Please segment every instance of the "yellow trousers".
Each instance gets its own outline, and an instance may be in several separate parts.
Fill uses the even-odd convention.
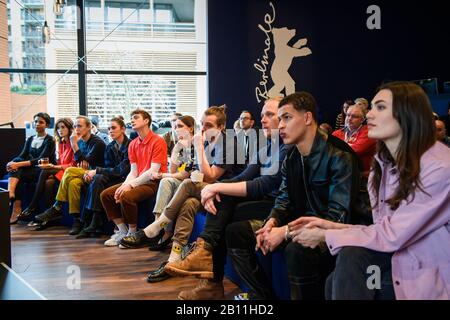
[[[77,167],[68,167],[65,171],[58,189],[56,200],[64,202],[69,202],[69,213],[72,214],[76,213],[80,214],[80,202],[81,188],[84,183],[83,176],[86,171],[85,169]]]

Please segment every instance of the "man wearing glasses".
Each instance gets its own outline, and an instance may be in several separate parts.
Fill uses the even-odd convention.
[[[244,154],[245,160],[245,164],[248,164],[250,157],[251,159],[251,154],[257,150],[257,138],[258,134],[254,129],[255,120],[251,112],[243,109],[239,118],[239,123],[241,130],[237,133],[238,146],[242,146]]]
[[[368,130],[367,125],[364,124],[365,118],[365,107],[360,104],[356,104],[349,107],[346,114],[344,128],[333,132],[333,135],[346,142],[355,152],[362,163],[364,176],[368,178],[371,162],[376,150],[376,141],[368,137]]]

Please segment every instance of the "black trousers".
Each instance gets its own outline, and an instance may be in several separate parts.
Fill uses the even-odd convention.
[[[48,208],[54,203],[55,197],[54,186],[57,180],[52,176],[61,170],[55,169],[47,169],[45,170],[40,170],[39,176],[33,196],[28,208],[33,209],[38,209],[40,199],[44,196],[46,209]]]
[[[263,225],[263,220],[248,220],[246,221],[240,221],[232,223],[226,228],[226,244],[236,272],[249,288],[249,298],[252,300],[268,300],[275,299],[274,291],[272,287],[271,280],[267,275],[259,261],[255,253],[256,239],[254,232]]]
[[[291,292],[291,299],[296,300],[323,300],[325,296],[324,292],[325,280],[329,273],[333,270],[334,264],[334,259],[326,248],[322,250],[318,248],[313,249],[304,247],[300,244],[289,242],[291,243],[280,245],[279,250],[284,250],[284,254],[287,266]],[[259,225],[254,221],[244,221],[231,224],[227,229],[226,239],[229,253],[232,258],[236,271],[246,283],[250,289],[250,299],[274,299],[274,295],[270,280],[265,273],[255,253],[256,239],[254,231],[262,225],[262,221]]]
[[[11,177],[19,179],[19,182],[17,186],[15,194],[15,198],[18,200],[22,199],[22,192],[23,194],[22,186],[23,188],[22,183],[35,183],[38,181],[40,174],[42,170],[40,168],[36,167],[23,167],[25,168],[20,168],[15,172],[9,173],[9,177]]]
[[[344,247],[339,253],[336,262],[336,267],[334,271],[328,278],[326,284],[326,299],[339,300],[395,300],[395,293],[393,287],[391,269],[391,262],[392,254],[379,252],[360,247]]]
[[[224,267],[226,260],[227,251],[225,237],[225,231],[227,226],[234,221],[239,221],[251,219],[265,219],[269,214],[273,206],[273,200],[261,200],[257,201],[252,199],[221,195],[221,202],[215,201],[217,211],[217,215],[207,214],[205,226],[199,237],[203,239],[213,246],[213,264],[214,280],[221,281],[224,276]]]

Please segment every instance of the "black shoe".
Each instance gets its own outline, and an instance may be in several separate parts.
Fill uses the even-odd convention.
[[[147,282],[151,283],[163,281],[171,277],[164,269],[166,264],[169,262],[167,260],[160,265],[158,269],[154,270],[149,273],[147,278]]]
[[[31,208],[29,207],[24,210],[18,215],[18,220],[21,221],[27,221],[31,219],[31,217],[37,214],[37,209],[35,208]]]
[[[76,236],[75,238],[78,239],[90,238],[91,237],[91,233],[86,231],[86,229],[82,229]]]
[[[36,216],[35,219],[39,222],[48,222],[62,218],[63,216],[62,210],[58,210],[52,206],[53,207],[51,207],[42,213]]]
[[[172,241],[172,237],[170,237],[165,240],[154,245],[150,245],[149,250],[152,251],[162,251],[169,247],[169,245]]]
[[[102,228],[101,230],[102,222],[103,222],[102,219],[101,212],[95,211],[94,210],[93,215],[89,224],[84,230],[85,231],[92,234],[93,233],[102,233]]]
[[[162,229],[159,234],[155,237],[151,238],[148,238],[143,230],[140,230],[129,236],[124,237],[120,242],[121,245],[126,248],[137,248],[150,245],[154,245],[156,243],[161,239],[164,234],[164,230]]]
[[[77,235],[81,232],[82,228],[82,223],[80,219],[81,218],[74,218],[73,224],[71,230],[69,231],[69,235]]]

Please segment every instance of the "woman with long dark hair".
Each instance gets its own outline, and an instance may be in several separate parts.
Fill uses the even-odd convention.
[[[303,217],[291,223],[288,230],[295,241],[305,246],[314,247],[325,242],[332,255],[338,255],[335,270],[327,280],[327,299],[450,299],[450,150],[442,144],[436,142],[433,114],[429,100],[424,91],[416,84],[405,82],[393,82],[381,86],[372,102],[372,109],[367,116],[370,137],[378,140],[378,151],[369,178],[369,186],[374,224],[369,226],[347,225],[310,217]]]
[[[54,132],[54,137],[57,147],[56,157],[57,159],[57,164],[55,165],[51,163],[47,164],[40,164],[41,171],[39,177],[32,200],[26,209],[18,217],[19,220],[26,220],[38,213],[39,205],[39,201],[43,196],[45,199],[46,208],[50,207],[54,200],[55,194],[53,191],[53,187],[56,180],[60,181],[63,175],[65,169],[71,166],[76,166],[73,150],[71,147],[69,139],[73,131],[73,121],[69,118],[61,118],[56,121]]]

